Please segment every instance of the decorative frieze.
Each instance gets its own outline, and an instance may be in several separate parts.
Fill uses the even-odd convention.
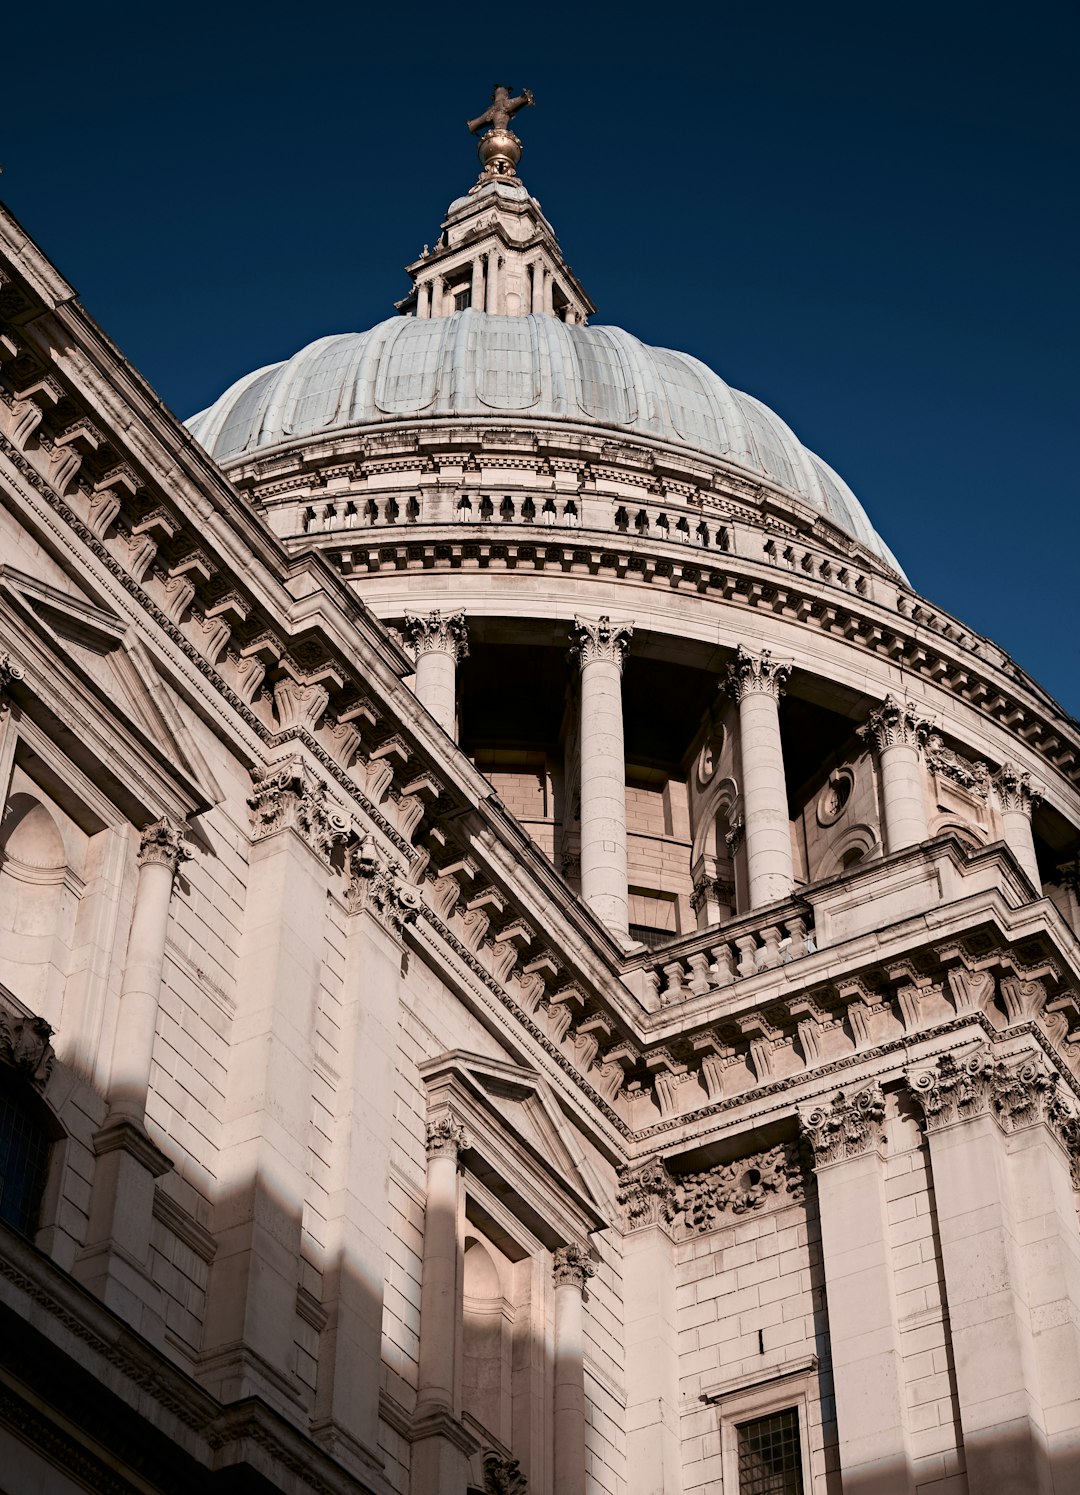
[[[633,633],[633,624],[628,621],[613,623],[608,615],[601,615],[596,621],[574,617],[574,641],[571,653],[582,669],[594,662],[601,661],[616,664],[621,670]]]
[[[447,1113],[428,1123],[426,1131],[426,1149],[429,1157],[447,1156],[456,1159],[461,1152],[469,1146],[469,1138],[465,1127],[453,1114]]]
[[[725,681],[727,693],[738,703],[746,695],[753,693],[767,694],[777,699],[784,693],[784,688],[791,669],[791,664],[774,661],[770,650],[764,648],[759,654],[753,655],[739,645],[733,662],[729,665]]]
[[[639,1165],[626,1167],[620,1171],[616,1200],[621,1212],[621,1221],[624,1232],[669,1221],[674,1207],[676,1187],[673,1179],[662,1159],[654,1157]]]
[[[1010,762],[1005,762],[992,779],[1000,808],[1006,812],[1020,812],[1030,816],[1032,810],[1042,799],[1041,791],[1033,782],[1029,773]]]
[[[858,729],[859,735],[880,753],[891,747],[903,745],[922,749],[928,742],[933,724],[921,715],[915,703],[888,695],[882,705],[871,710],[864,725]]]
[[[328,860],[334,846],[348,837],[349,827],[346,816],[328,800],[326,782],[314,773],[304,758],[296,755],[270,767],[252,769],[254,792],[248,803],[252,810],[253,840],[259,841],[286,829],[294,830],[320,856]]]
[[[468,640],[464,612],[443,615],[437,608],[425,616],[405,615],[405,632],[411,643],[417,657],[426,653],[444,653],[451,656],[456,664],[468,657]]]
[[[818,1106],[800,1113],[801,1130],[813,1151],[815,1166],[819,1167],[853,1157],[880,1146],[883,1139],[884,1099],[879,1083],[874,1082],[854,1094],[837,1091],[827,1106]]]
[[[571,1243],[555,1250],[553,1258],[553,1270],[554,1284],[556,1288],[571,1286],[583,1291],[587,1281],[595,1275],[596,1267],[586,1246],[575,1243]]]
[[[50,1042],[53,1030],[44,1019],[29,1011],[0,986],[0,1061],[13,1067],[38,1090],[44,1090],[49,1078],[55,1058]]]
[[[165,865],[174,873],[182,861],[190,860],[194,854],[184,841],[184,825],[178,825],[166,816],[145,826],[141,833],[137,860],[140,867],[149,864]]]
[[[702,1233],[718,1228],[729,1217],[736,1217],[765,1208],[768,1204],[797,1203],[805,1199],[805,1180],[799,1144],[793,1141],[780,1144],[759,1154],[702,1172],[680,1175],[676,1181],[672,1217],[677,1229],[688,1234]]]
[[[980,760],[969,760],[947,747],[941,735],[931,731],[926,738],[924,754],[927,765],[938,776],[952,781],[977,798],[985,801],[989,796],[991,777],[988,765]]]

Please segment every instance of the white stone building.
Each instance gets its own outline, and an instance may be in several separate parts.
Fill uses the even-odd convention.
[[[1004,653],[912,590],[849,488],[771,412],[696,361],[603,325],[515,168],[520,151],[505,96],[481,121],[481,181],[452,205],[396,316],[365,333],[327,338],[241,381],[183,428],[89,318],[67,283],[8,213],[0,215],[0,1487],[17,1495],[286,1491],[290,1495],[996,1495],[1080,1490],[1080,903],[1080,730]]]

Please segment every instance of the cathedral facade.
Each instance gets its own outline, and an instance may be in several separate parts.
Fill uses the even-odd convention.
[[[0,1489],[18,1495],[284,1492],[323,1495],[1064,1495],[1080,1488],[1080,729],[1002,650],[915,592],[850,488],[771,411],[695,360],[602,324],[518,168],[514,118],[533,98],[500,90],[478,120],[480,180],[451,205],[394,315],[369,331],[329,337],[243,379],[182,426],[98,328],[43,251],[0,209]]]

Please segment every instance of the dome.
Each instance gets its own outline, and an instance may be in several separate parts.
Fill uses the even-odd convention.
[[[395,316],[364,332],[329,336],[313,342],[286,361],[256,371],[239,380],[212,405],[186,422],[193,435],[211,456],[227,468],[266,449],[354,428],[413,420],[490,417],[587,425],[671,445],[731,464],[796,496],[899,572],[899,566],[849,487],[824,461],[806,448],[774,412],[751,396],[732,388],[705,364],[687,354],[647,345],[617,326],[570,325],[550,315],[501,316],[466,310],[431,319]]]

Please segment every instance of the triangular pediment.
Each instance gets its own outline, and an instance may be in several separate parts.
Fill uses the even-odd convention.
[[[6,565],[0,568],[0,589],[22,617],[52,648],[64,664],[163,758],[197,786],[200,798],[214,804],[224,797],[184,718],[176,698],[159,673],[150,654],[123,617],[87,598],[44,582]]]

